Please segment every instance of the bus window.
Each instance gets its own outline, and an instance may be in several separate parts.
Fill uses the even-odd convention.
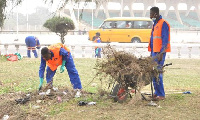
[[[131,21],[116,21],[113,23],[113,27],[112,28],[125,29],[133,27],[132,26],[132,25]]]
[[[113,28],[117,28],[117,22],[115,22],[114,21],[112,29]]]
[[[153,22],[151,21],[146,21],[147,23],[147,29],[151,29],[153,24]]]
[[[126,21],[126,28],[131,28],[132,26],[132,25],[131,21]]]
[[[117,27],[115,27],[120,29],[121,28],[125,28],[126,23],[124,22],[126,21],[116,21],[117,25]]]
[[[152,22],[150,21],[134,21],[134,23],[133,28],[136,29],[151,29],[152,27]]]
[[[112,26],[112,21],[105,21],[101,26],[100,28],[106,29],[110,29]]]

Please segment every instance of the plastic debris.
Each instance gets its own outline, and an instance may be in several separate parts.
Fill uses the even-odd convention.
[[[44,92],[40,92],[39,95],[46,95],[46,93]]]
[[[53,87],[54,92],[55,91],[58,91],[58,88],[57,87]]]
[[[75,98],[77,98],[81,96],[81,91],[79,90],[78,89],[75,95]]]
[[[49,89],[45,92],[40,92],[39,95],[49,95],[47,96],[53,95],[51,93],[51,89]]]
[[[83,101],[79,101],[78,104],[79,106],[83,106],[87,105],[87,102]]]
[[[67,94],[64,90],[63,93],[65,96]]]
[[[91,85],[92,87],[96,87],[98,85],[96,83],[92,83]]]
[[[88,103],[86,104],[88,105],[96,105],[96,102],[90,102]]]
[[[41,100],[36,100],[36,103],[41,103],[43,101]]]
[[[187,91],[183,92],[183,94],[191,94],[191,92],[190,91]]]
[[[151,106],[155,106],[156,108],[157,104],[154,102],[152,101],[146,105]]]
[[[15,102],[16,100],[17,104],[24,104],[29,101],[30,101],[30,97],[26,97],[21,99],[16,99]]]
[[[8,120],[9,116],[8,115],[4,115],[2,119],[3,120]]]
[[[41,107],[39,106],[33,105],[32,108],[35,109],[37,109]]]
[[[162,108],[160,105],[156,108]]]
[[[51,89],[49,89],[46,91],[46,95],[49,95],[51,93]]]
[[[89,102],[83,101],[79,101],[78,104],[79,106],[92,105],[96,105],[96,102]]]
[[[58,102],[62,102],[62,100],[60,96],[57,96],[57,100]]]

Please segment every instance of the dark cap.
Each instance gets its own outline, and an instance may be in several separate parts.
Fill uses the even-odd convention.
[[[98,32],[95,34],[100,36],[100,33]]]

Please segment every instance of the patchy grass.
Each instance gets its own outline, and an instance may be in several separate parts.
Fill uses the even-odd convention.
[[[96,71],[93,69],[96,63],[96,59],[75,59],[75,64],[80,76],[82,83],[84,91],[91,92],[96,94],[89,95],[89,94],[80,98],[76,98],[60,103],[47,101],[43,101],[40,103],[36,103],[36,101],[31,101],[26,104],[22,105],[16,104],[14,100],[21,97],[20,96],[21,93],[35,92],[38,88],[39,82],[38,72],[40,63],[40,59],[33,59],[23,58],[22,60],[14,62],[7,61],[1,55],[0,62],[1,67],[0,72],[0,109],[5,109],[10,112],[5,113],[5,112],[0,110],[0,119],[4,114],[8,114],[10,117],[10,119],[57,119],[66,119],[73,120],[71,119],[98,120],[103,120],[101,119],[110,120],[116,119],[119,120],[130,120],[135,119],[140,120],[148,119],[152,120],[159,119],[199,119],[200,117],[199,111],[200,107],[200,77],[199,73],[200,69],[200,60],[196,59],[184,59],[167,60],[166,63],[172,62],[174,64],[165,68],[164,79],[164,83],[166,94],[166,100],[155,102],[160,106],[158,107],[146,106],[149,101],[139,100],[136,102],[134,102],[135,98],[130,99],[125,103],[121,104],[115,103],[110,99],[106,96],[100,96],[98,89],[102,87],[108,92],[110,92],[110,89],[106,89],[108,86],[106,79],[101,82],[98,78],[93,79],[95,75]],[[67,87],[71,88],[70,82],[66,70],[63,74],[57,72],[54,78],[54,86],[60,88]],[[83,101],[94,101],[98,104],[91,106],[78,106],[77,103],[82,100]],[[150,93],[150,86],[148,85],[142,90]],[[191,90],[192,94],[182,94],[182,92]],[[34,105],[39,105],[41,109],[33,109]],[[92,86],[93,82],[96,84]]]

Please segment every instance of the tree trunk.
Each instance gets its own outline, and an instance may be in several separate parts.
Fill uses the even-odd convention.
[[[65,42],[64,36],[66,35],[62,34],[61,34],[60,38],[61,36],[61,43],[64,44]]]

